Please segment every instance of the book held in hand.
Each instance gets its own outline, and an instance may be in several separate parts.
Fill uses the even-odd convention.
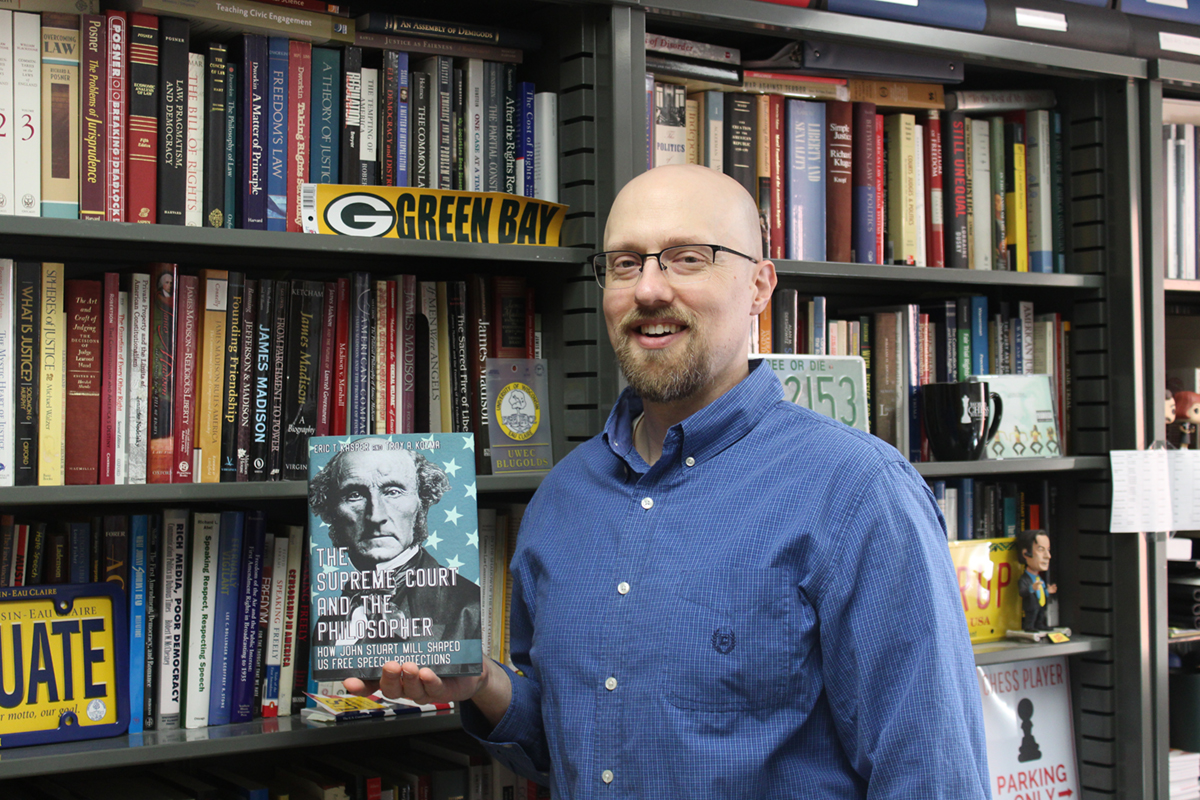
[[[310,630],[312,677],[319,682],[349,678],[378,679],[384,662],[414,662],[441,675],[479,675],[482,661],[474,435],[460,434],[405,434],[310,438],[309,443],[309,491],[311,551]]]

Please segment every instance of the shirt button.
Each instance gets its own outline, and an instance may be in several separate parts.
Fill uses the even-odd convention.
[[[685,460],[686,466],[691,467],[695,465],[695,459],[689,456]]]
[[[653,499],[649,497],[644,497],[641,502],[641,506],[645,509],[648,510],[652,508],[654,503]]]
[[[610,770],[604,770],[601,775],[601,777],[604,783],[609,784],[613,781],[614,777],[614,773]]]
[[[617,681],[614,677],[610,677],[606,679],[605,684],[604,684],[607,690],[612,691],[617,687]]]
[[[618,584],[617,590],[619,594],[623,595],[627,594],[630,590],[630,586],[628,582],[622,582]]]

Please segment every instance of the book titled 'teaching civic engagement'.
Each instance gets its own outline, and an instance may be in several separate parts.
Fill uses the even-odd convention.
[[[310,438],[309,443],[309,501],[311,546],[311,658],[313,678],[319,682],[352,677],[377,680],[386,661],[413,662],[444,675],[478,675],[482,669],[477,498],[473,435],[440,433]]]

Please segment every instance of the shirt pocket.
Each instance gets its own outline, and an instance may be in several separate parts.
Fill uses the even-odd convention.
[[[792,692],[799,659],[797,631],[804,625],[811,627],[811,620],[801,620],[803,614],[813,615],[810,606],[801,603],[795,577],[788,569],[726,569],[683,572],[677,590],[669,597],[664,628],[663,653],[663,692],[670,703],[680,709],[707,711],[741,711],[780,706]]]

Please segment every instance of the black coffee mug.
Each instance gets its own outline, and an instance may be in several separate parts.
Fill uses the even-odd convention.
[[[987,445],[999,429],[1003,411],[1003,402],[999,395],[989,392],[986,382],[952,382],[926,384],[921,387],[922,414],[930,450],[938,461],[967,461],[980,459]],[[989,398],[994,404],[994,412],[988,414]]]

